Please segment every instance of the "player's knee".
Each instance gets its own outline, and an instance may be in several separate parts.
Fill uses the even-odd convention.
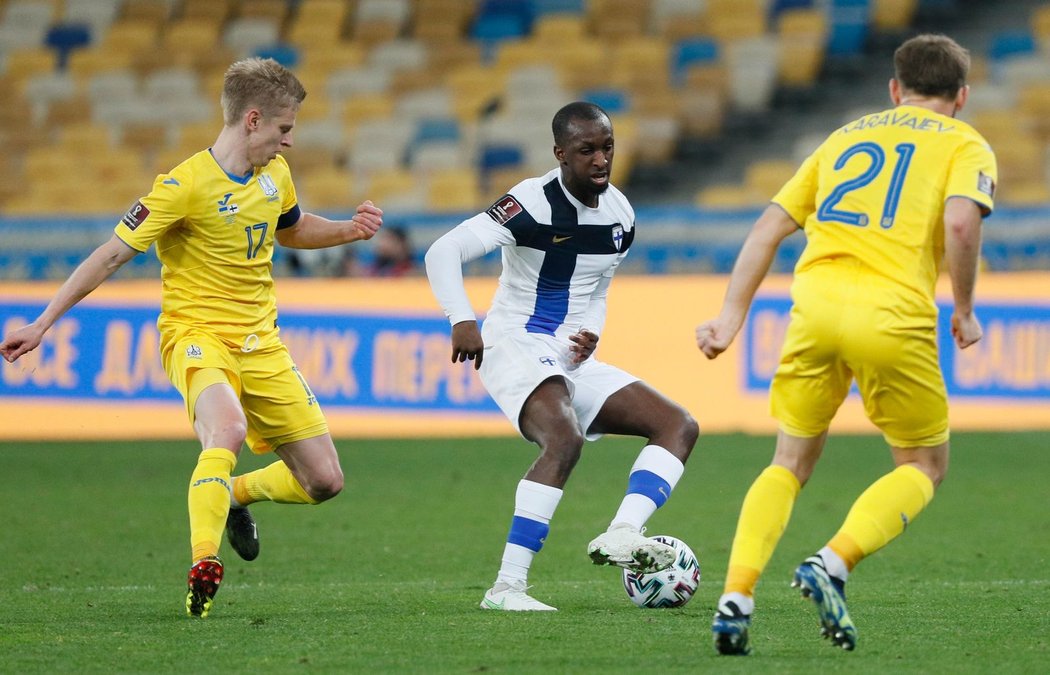
[[[308,495],[317,503],[323,502],[333,498],[341,492],[344,486],[344,479],[342,471],[314,477],[308,484],[303,486]]]
[[[581,455],[585,439],[582,433],[574,433],[570,432],[557,435],[557,437],[551,438],[542,444],[545,460],[556,465],[559,474],[566,476],[573,470]]]
[[[231,451],[238,452],[246,440],[247,432],[247,424],[244,419],[226,422],[214,428],[201,431],[200,435],[203,447],[218,447],[231,449]]]
[[[691,450],[697,441],[699,436],[700,430],[699,424],[693,416],[683,409],[678,422],[678,432],[683,447]]]

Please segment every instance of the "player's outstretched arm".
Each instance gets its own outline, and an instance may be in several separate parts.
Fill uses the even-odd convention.
[[[355,214],[351,219],[339,221],[328,219],[313,213],[304,213],[298,222],[293,226],[277,230],[276,239],[282,246],[298,249],[315,249],[332,247],[352,242],[371,239],[381,227],[383,211],[374,205],[369,199],[357,207]]]
[[[31,323],[13,331],[0,342],[0,354],[9,362],[13,362],[21,356],[37,347],[48,329],[63,315],[102,283],[124,264],[135,256],[138,252],[113,235],[110,240],[96,248],[74,271],[59,289],[54,297],[42,313]]]
[[[707,358],[713,359],[726,350],[740,330],[757,289],[768,272],[777,249],[783,240],[798,229],[798,224],[777,204],[770,204],[754,224],[744,243],[733,268],[721,311],[718,317],[700,324],[696,330],[697,345]]]
[[[968,198],[952,197],[947,200],[944,214],[945,236],[945,260],[952,285],[954,308],[951,320],[951,333],[958,347],[963,350],[982,338],[982,329],[974,311],[976,278],[980,251],[982,215],[980,206]]]

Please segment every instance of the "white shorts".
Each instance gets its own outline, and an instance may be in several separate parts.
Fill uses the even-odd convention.
[[[589,441],[600,438],[602,434],[587,434],[588,429],[607,400],[613,393],[640,379],[616,367],[596,360],[592,357],[580,364],[573,364],[569,343],[549,335],[529,333],[519,329],[505,332],[483,331],[485,346],[484,355],[479,375],[487,391],[520,433],[520,414],[527,399],[541,383],[552,377],[562,376],[567,383],[572,405],[581,428]]]

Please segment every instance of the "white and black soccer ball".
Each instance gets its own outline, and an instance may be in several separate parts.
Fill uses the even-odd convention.
[[[623,583],[628,596],[635,605],[642,608],[670,608],[683,606],[690,600],[698,588],[701,576],[700,566],[696,556],[689,546],[675,537],[660,535],[651,538],[676,548],[677,556],[672,565],[658,572],[647,574],[637,573],[623,569]]]

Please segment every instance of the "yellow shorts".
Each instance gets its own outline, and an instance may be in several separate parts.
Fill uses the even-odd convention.
[[[927,447],[947,442],[949,435],[947,394],[938,358],[935,321],[924,310],[902,311],[902,303],[886,297],[866,275],[829,282],[827,275],[813,275],[814,279],[798,277],[792,290],[794,302],[779,365],[771,386],[771,412],[787,434],[810,438],[826,431],[855,378],[869,419],[880,429],[889,444],[896,447]]]
[[[207,386],[221,382],[230,383],[240,399],[248,424],[247,443],[254,453],[263,454],[288,443],[328,433],[327,424],[320,406],[306,381],[299,372],[285,346],[277,339],[268,340],[264,346],[249,352],[230,347],[215,336],[191,327],[162,331],[161,350],[163,364],[170,380],[183,397],[191,424],[197,397]]]

